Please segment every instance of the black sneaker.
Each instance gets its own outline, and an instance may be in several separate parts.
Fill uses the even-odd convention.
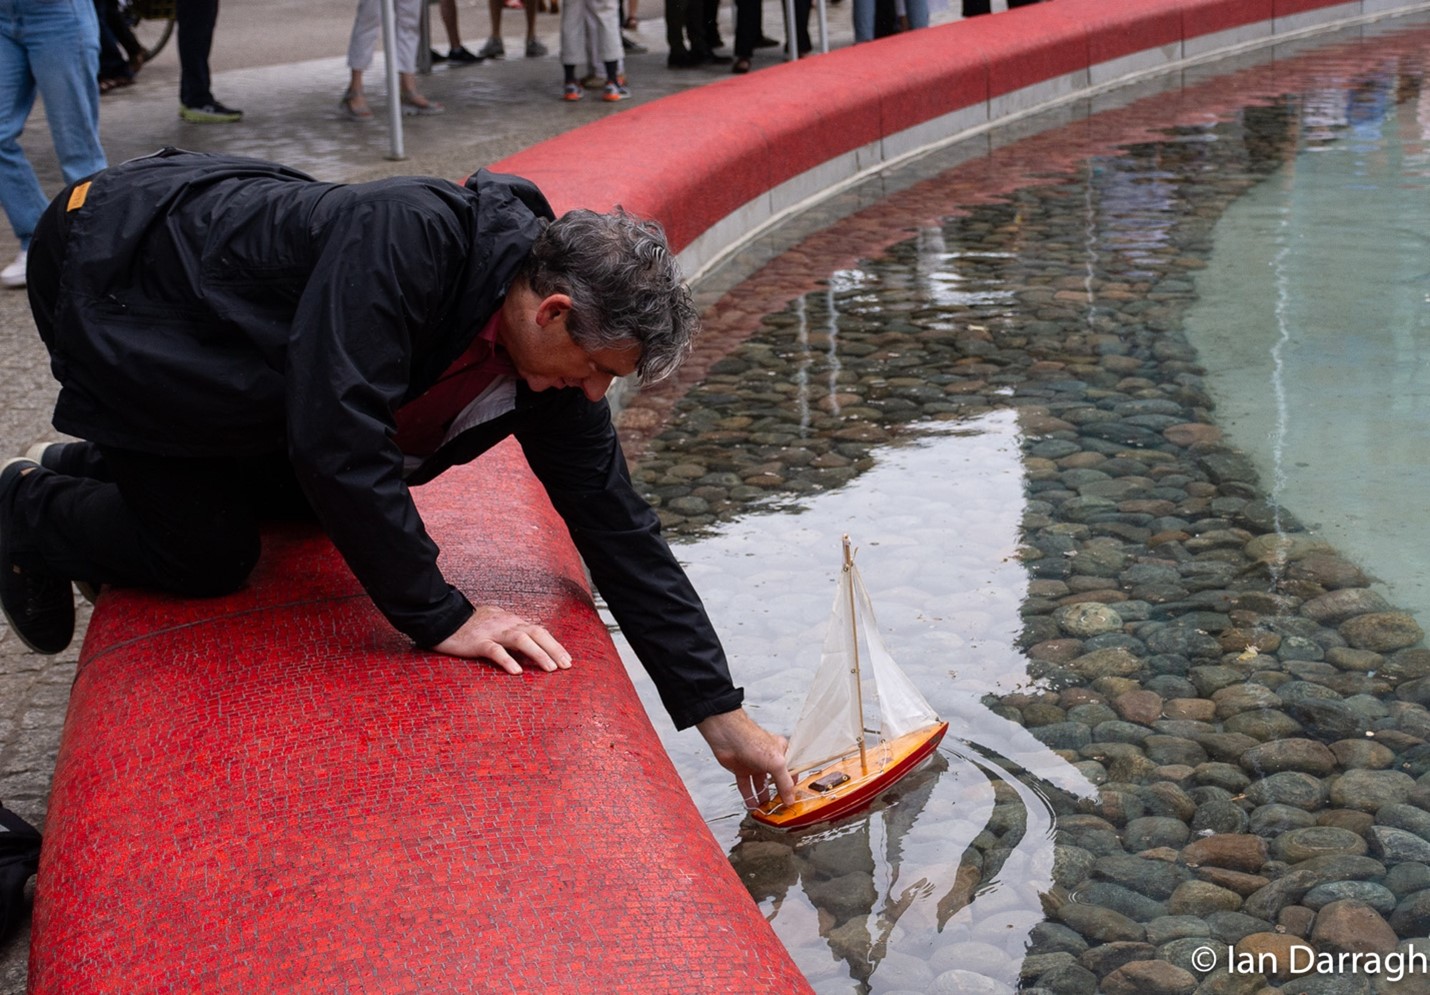
[[[463,46],[458,46],[451,49],[449,53],[445,58],[456,64],[477,64],[484,61],[483,57],[467,49]]]
[[[190,123],[233,123],[242,120],[243,114],[241,110],[229,108],[215,101],[199,107],[181,106],[179,113],[180,118]]]
[[[14,511],[14,500],[25,470],[44,472],[35,461],[20,457],[7,461],[0,469],[0,608],[17,637],[34,652],[53,654],[63,651],[73,639],[75,618],[73,596],[69,580],[50,572],[36,551],[24,549]]]

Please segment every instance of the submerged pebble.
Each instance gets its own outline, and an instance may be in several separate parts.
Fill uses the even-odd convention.
[[[1042,785],[1054,814],[1052,853],[1043,868],[1025,842],[1041,825],[1036,806],[994,778],[943,816],[959,851],[898,887],[937,889],[936,899],[873,891],[872,871],[837,840],[806,847],[746,837],[731,856],[757,901],[784,895],[797,882],[814,908],[800,928],[816,939],[792,951],[818,991],[1141,993],[1249,992],[1290,981],[1285,974],[1239,978],[1193,962],[1204,944],[1282,954],[1292,938],[1325,950],[1390,948],[1430,931],[1430,660],[1419,621],[1374,590],[1367,575],[1270,497],[1250,460],[1225,440],[1196,355],[1179,327],[1220,211],[1296,149],[1297,113],[1278,101],[1246,108],[1229,123],[1178,126],[1094,160],[1102,186],[1088,190],[1085,171],[1061,172],[1038,157],[1038,183],[1010,184],[997,202],[973,194],[955,217],[841,271],[791,305],[750,325],[747,307],[714,308],[707,322],[723,350],[676,399],[634,401],[633,475],[675,539],[700,536],[743,515],[781,509],[860,479],[891,446],[998,411],[1019,424],[1025,502],[1017,549],[1004,551],[978,533],[986,496],[962,495],[925,519],[881,522],[887,534],[934,547],[960,531],[982,562],[1020,563],[1020,633],[998,633],[997,614],[970,604],[925,606],[954,659],[971,642],[1016,641],[1027,685],[979,688],[986,709],[1078,774],[1091,790],[1085,799]],[[832,258],[859,251],[879,224],[856,214]],[[809,253],[789,272],[773,263],[761,286],[808,284]],[[785,581],[773,574],[746,610],[778,613]],[[978,185],[956,171],[922,195],[937,203]],[[1315,979],[1292,991],[1368,991],[1369,979]],[[1116,181],[1158,190],[1161,202],[1111,197]],[[918,576],[893,579],[890,600],[919,602]],[[1095,250],[1087,211],[1097,205]]]

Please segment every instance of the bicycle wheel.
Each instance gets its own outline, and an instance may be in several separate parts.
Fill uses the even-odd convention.
[[[130,2],[123,5],[123,14],[125,21],[143,53],[145,62],[153,60],[166,45],[175,27],[175,17],[172,4],[149,4]]]

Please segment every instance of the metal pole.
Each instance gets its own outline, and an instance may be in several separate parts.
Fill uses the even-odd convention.
[[[390,139],[389,160],[405,160],[403,133],[401,95],[395,49],[395,0],[381,0],[384,57],[388,100],[388,112]]]
[[[820,38],[820,51],[826,55],[829,51],[829,43],[826,0],[817,0],[818,19]]]
[[[432,67],[431,26],[431,0],[423,0],[419,24],[419,40],[416,64],[418,74],[426,75],[430,74]]]
[[[798,44],[796,38],[794,0],[784,0],[786,24],[786,44],[787,48],[786,55],[786,61],[797,61],[799,57],[798,52]]]

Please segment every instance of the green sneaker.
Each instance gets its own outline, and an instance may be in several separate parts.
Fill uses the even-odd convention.
[[[241,121],[243,117],[243,111],[226,107],[216,101],[197,107],[181,106],[179,113],[180,118],[190,123],[231,123]]]

